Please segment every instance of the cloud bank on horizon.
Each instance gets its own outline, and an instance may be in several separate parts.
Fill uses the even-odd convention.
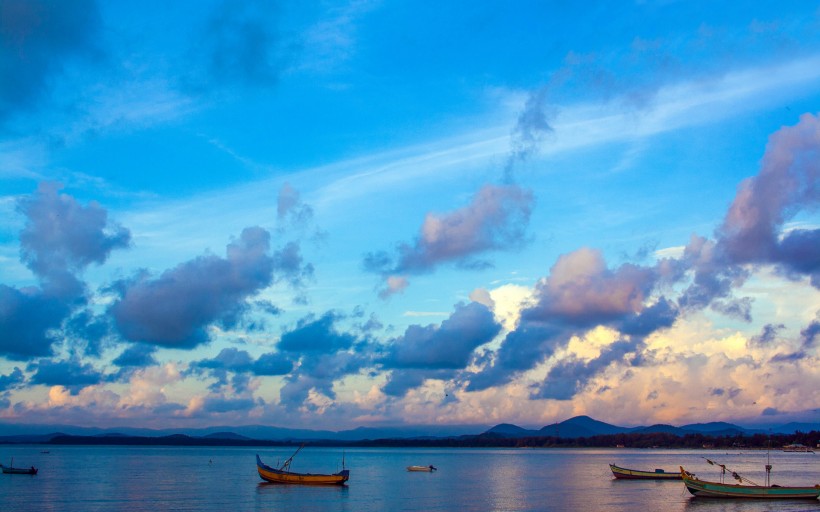
[[[126,5],[0,0],[0,74],[0,127],[0,263],[0,421],[146,427],[269,424],[331,429],[398,423],[546,424],[583,413],[616,424],[675,423],[721,420],[759,424],[820,420],[820,70],[819,12],[809,4],[774,10],[766,4],[719,10],[672,4],[576,12],[577,7],[525,3],[499,17],[492,6],[410,8],[357,2],[318,7],[267,1],[209,2],[193,15],[183,2],[154,17]],[[600,18],[609,20],[607,33],[590,32]]]

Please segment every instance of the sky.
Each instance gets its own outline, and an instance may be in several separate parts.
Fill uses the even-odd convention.
[[[753,426],[820,420],[820,10],[815,2],[578,2],[230,1],[128,2],[0,0],[0,423],[159,428],[253,425],[339,430],[361,426],[514,424],[535,428],[581,414],[624,426],[728,421]]]

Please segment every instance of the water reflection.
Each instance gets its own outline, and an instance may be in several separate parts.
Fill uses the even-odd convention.
[[[514,458],[502,461],[489,469],[490,473],[487,478],[487,488],[489,495],[487,499],[490,510],[518,510],[523,509],[525,493],[523,488],[527,479],[525,471],[526,467]]]
[[[719,479],[719,472],[702,460],[704,455],[755,477],[766,454],[739,454],[708,453],[701,450],[622,450],[408,449],[348,449],[345,456],[352,477],[346,486],[298,486],[262,482],[256,471],[254,448],[209,448],[63,447],[41,455],[39,446],[4,445],[3,457],[29,461],[41,469],[36,477],[17,478],[0,475],[0,494],[7,509],[70,512],[116,511],[120,512],[180,510],[203,512],[287,511],[346,512],[435,510],[440,511],[548,511],[579,510],[586,512],[742,512],[807,511],[820,512],[820,501],[764,502],[713,500],[691,497],[680,481],[618,481],[612,477],[608,463],[635,468],[675,467],[681,465],[707,479]],[[820,483],[820,458],[771,454],[776,483],[789,484]],[[303,468],[326,468],[341,460],[341,450],[315,448],[304,452]],[[434,473],[408,473],[405,466],[430,462],[440,469]]]
[[[755,501],[739,499],[720,499],[698,498],[692,497],[685,503],[685,511],[704,512],[797,512],[820,511],[820,501],[816,500],[814,502],[807,500],[782,500],[773,501],[769,500]]]
[[[323,511],[327,510],[340,511],[352,510],[348,505],[349,488],[345,485],[317,486],[279,484],[267,482],[261,482],[256,485],[256,510],[279,510],[298,511],[302,510]]]

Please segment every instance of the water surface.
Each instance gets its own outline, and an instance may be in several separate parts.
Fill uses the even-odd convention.
[[[639,469],[677,469],[680,464],[704,479],[719,479],[719,469],[708,465],[702,457],[716,460],[759,483],[763,483],[766,452],[748,451],[589,449],[526,449],[304,448],[293,461],[293,471],[330,473],[340,470],[343,456],[352,476],[346,487],[286,486],[261,482],[255,469],[255,453],[272,466],[292,455],[291,448],[177,447],[109,447],[0,445],[0,462],[7,464],[12,456],[16,467],[38,466],[38,476],[0,475],[0,495],[6,509],[71,512],[116,511],[319,511],[498,511],[573,510],[593,512],[660,511],[820,511],[820,501],[764,502],[711,500],[691,497],[680,481],[620,481],[612,478],[608,463]],[[771,452],[773,482],[782,485],[820,485],[820,454]],[[406,472],[406,466],[432,464],[440,469],[434,473]]]

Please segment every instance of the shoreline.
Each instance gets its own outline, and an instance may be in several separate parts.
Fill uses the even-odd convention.
[[[512,438],[488,435],[429,438],[395,438],[352,440],[308,439],[290,439],[270,440],[230,437],[198,437],[179,434],[158,437],[117,435],[85,436],[54,434],[42,436],[17,436],[0,438],[1,445],[34,444],[46,446],[62,445],[131,446],[236,446],[241,447],[264,446],[285,446],[330,447],[486,448],[610,448],[614,450],[625,449],[690,449],[748,451],[769,450],[791,453],[814,453],[820,440],[820,432],[814,431],[805,434],[781,435],[771,437],[762,435],[746,436],[727,436],[715,437],[701,434],[681,436],[661,433],[645,434],[622,434],[575,438],[547,437],[532,437]],[[801,444],[807,447],[806,451],[784,451],[783,447],[791,444]]]

